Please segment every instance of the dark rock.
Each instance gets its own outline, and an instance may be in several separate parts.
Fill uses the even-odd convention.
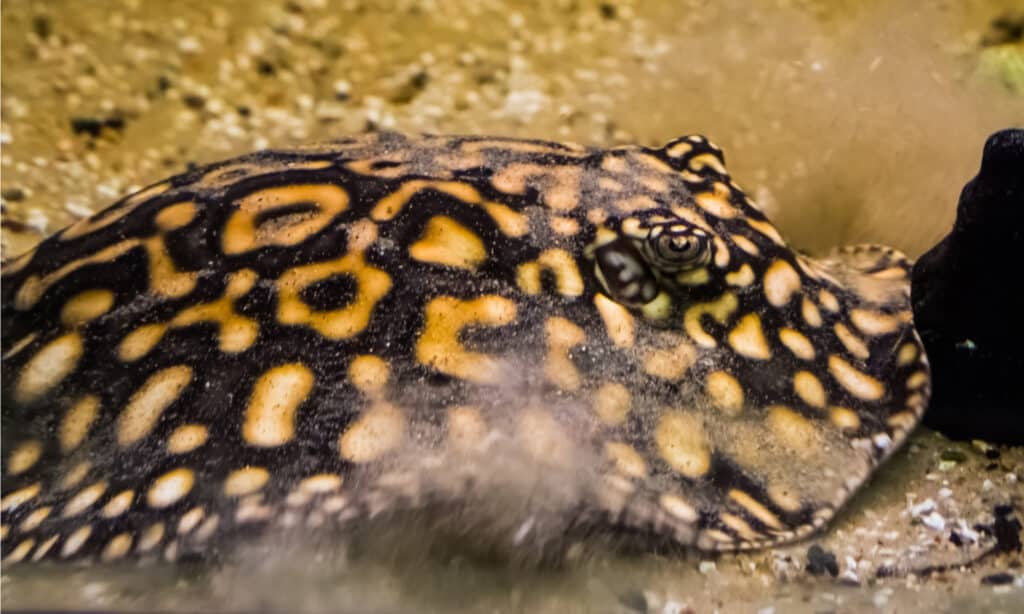
[[[183,103],[188,107],[195,110],[200,110],[205,107],[206,101],[203,96],[196,94],[186,94],[182,99]]]
[[[1014,577],[1011,573],[1001,572],[988,575],[981,579],[981,584],[992,585],[998,585],[1009,584],[1014,581]]]
[[[116,113],[107,117],[82,116],[72,117],[70,121],[70,125],[72,132],[79,135],[84,134],[94,138],[100,136],[106,127],[119,132],[125,128],[125,117]]]
[[[997,506],[995,510],[995,520],[993,525],[992,532],[997,541],[995,549],[999,552],[1020,552],[1022,549],[1021,532],[1022,524],[1013,514],[1012,506]]]
[[[954,439],[982,439],[993,442],[1024,445],[1024,391],[1019,374],[1024,372],[1024,353],[1019,350],[1024,334],[1024,293],[1019,292],[1020,265],[1024,243],[1024,129],[1010,129],[993,134],[986,142],[980,172],[962,189],[955,225],[946,237],[917,261],[912,273],[912,298],[915,322],[925,344],[932,368],[933,394],[924,423]]]
[[[838,575],[839,569],[837,560],[835,554],[825,550],[819,545],[815,544],[810,547],[807,552],[807,561],[806,570],[813,575],[817,576],[824,575],[826,572],[834,577]]]
[[[101,118],[80,116],[72,118],[70,123],[72,132],[76,134],[87,134],[93,137],[99,136],[102,131],[104,123]]]
[[[41,14],[33,17],[32,20],[32,28],[34,33],[41,39],[45,40],[52,34],[52,22],[50,17],[46,15]]]
[[[6,188],[0,191],[0,197],[7,201],[14,202],[18,202],[23,200],[27,197],[25,191],[20,188]]]

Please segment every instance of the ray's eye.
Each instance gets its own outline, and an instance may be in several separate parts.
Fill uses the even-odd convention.
[[[661,225],[653,227],[645,243],[645,249],[653,265],[668,271],[677,271],[692,268],[706,263],[710,259],[711,245],[708,235],[701,230],[687,225],[675,224],[673,225]]]

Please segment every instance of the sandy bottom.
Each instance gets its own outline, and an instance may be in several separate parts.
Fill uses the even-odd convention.
[[[1024,99],[980,67],[992,20],[1017,4],[1012,0],[961,3],[896,1],[613,2],[480,0],[462,2],[293,0],[277,2],[94,0],[5,3],[2,19],[2,121],[0,125],[4,257],[15,255],[61,227],[105,206],[124,193],[196,164],[259,148],[325,139],[370,129],[533,136],[603,145],[626,143],[657,144],[682,133],[703,132],[724,147],[733,176],[764,206],[795,245],[818,253],[843,242],[886,242],[917,256],[947,231],[960,187],[975,173],[986,134],[1024,121]],[[822,537],[791,548],[716,558],[664,553],[626,556],[590,543],[576,559],[544,568],[465,556],[457,546],[425,545],[414,523],[380,527],[359,542],[304,547],[270,542],[217,569],[197,567],[3,569],[2,607],[146,610],[665,612],[1019,611],[1024,595],[1020,553],[995,556],[968,568],[955,567],[992,547],[996,506],[1024,507],[1024,450],[954,443],[924,431],[889,464]],[[834,575],[808,572],[808,547],[815,542],[835,557]],[[913,573],[934,565],[954,565],[948,572]]]

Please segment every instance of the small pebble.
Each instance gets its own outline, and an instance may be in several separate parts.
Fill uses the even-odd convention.
[[[1006,572],[1000,572],[985,576],[981,580],[981,584],[992,585],[1003,585],[1012,583],[1015,577],[1011,574]]]
[[[700,561],[698,568],[701,573],[706,575],[717,570],[716,562],[712,561]]]
[[[807,552],[807,561],[806,570],[813,575],[817,576],[824,575],[826,572],[835,578],[839,572],[838,562],[834,553],[826,551],[819,545],[815,544],[810,547]]]
[[[937,512],[934,511],[921,518],[924,525],[936,530],[944,530],[945,526],[945,519]]]

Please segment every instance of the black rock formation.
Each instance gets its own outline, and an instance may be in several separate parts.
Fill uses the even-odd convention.
[[[994,133],[986,142],[979,174],[962,189],[953,231],[918,260],[912,272],[912,298],[915,322],[922,336],[932,366],[933,396],[924,423],[954,439],[982,439],[993,443],[1024,444],[1024,129],[1011,129]]]

